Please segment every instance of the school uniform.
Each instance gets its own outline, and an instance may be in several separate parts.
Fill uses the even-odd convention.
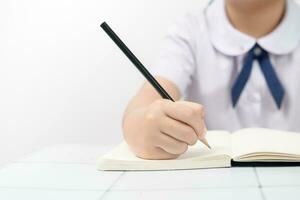
[[[259,39],[254,38],[239,31],[232,26],[227,18],[224,0],[215,0],[203,9],[186,15],[178,20],[176,24],[171,27],[162,45],[161,50],[157,59],[149,69],[154,75],[163,77],[174,83],[178,88],[184,99],[202,104],[205,109],[205,121],[208,129],[220,129],[232,131],[248,127],[262,127],[300,132],[300,26],[300,6],[292,0],[287,0],[286,12],[280,24],[269,34]]]

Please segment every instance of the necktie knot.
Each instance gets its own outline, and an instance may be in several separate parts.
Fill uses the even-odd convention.
[[[277,108],[280,109],[282,101],[284,94],[284,89],[279,79],[278,78],[270,60],[268,52],[266,51],[257,44],[248,52],[248,53],[245,57],[243,67],[240,73],[235,82],[231,91],[232,102],[234,107],[235,107],[242,92],[250,76],[252,69],[253,61],[256,60],[258,61],[262,72],[265,78],[267,84],[276,104]]]
[[[266,55],[268,53],[257,44],[250,50],[250,54],[252,54],[255,60],[256,59],[258,60],[264,58]]]

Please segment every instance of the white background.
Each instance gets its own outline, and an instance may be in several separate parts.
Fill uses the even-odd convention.
[[[141,85],[143,78],[128,60],[104,33],[99,27],[100,22],[107,21],[146,66],[151,64],[156,55],[160,42],[168,27],[175,19],[190,10],[201,7],[208,0],[80,0],[26,0],[0,0],[0,165],[47,145],[62,143],[80,143],[107,144],[116,143],[122,140],[121,127],[122,113],[127,103]]]

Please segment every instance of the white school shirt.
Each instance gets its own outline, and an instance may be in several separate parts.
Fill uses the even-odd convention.
[[[300,6],[292,0],[287,0],[286,12],[283,19],[274,31],[258,40],[235,29],[230,23],[226,14],[224,0],[215,0],[205,8],[196,12],[190,13],[179,19],[175,25],[170,28],[161,48],[158,58],[149,69],[156,76],[165,77],[177,86],[185,100],[199,103],[203,105],[205,110],[205,121],[208,128],[232,131],[248,127],[261,127],[300,132],[300,47],[299,43],[300,37]],[[232,106],[231,95],[231,89],[243,65],[243,59],[248,51],[253,47],[257,43],[269,53],[272,64],[285,90],[285,93],[280,111],[276,106],[259,65],[256,60],[253,64],[252,72],[235,108]]]

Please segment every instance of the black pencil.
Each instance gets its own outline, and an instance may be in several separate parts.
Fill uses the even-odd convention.
[[[174,102],[174,101],[172,98],[157,81],[151,74],[138,59],[129,49],[122,41],[114,32],[105,21],[100,26],[123,52],[134,65],[144,76],[149,82],[156,90],[161,96],[162,98],[167,99],[168,99]]]
[[[106,22],[103,22],[100,26],[115,43],[123,52],[134,65],[143,75],[148,81],[155,89],[161,96],[162,98],[171,100],[171,101],[175,102],[173,99],[164,89],[158,82],[144,66],[138,59],[123,42],[117,35],[109,26]],[[205,138],[202,142],[208,147],[211,148]]]

